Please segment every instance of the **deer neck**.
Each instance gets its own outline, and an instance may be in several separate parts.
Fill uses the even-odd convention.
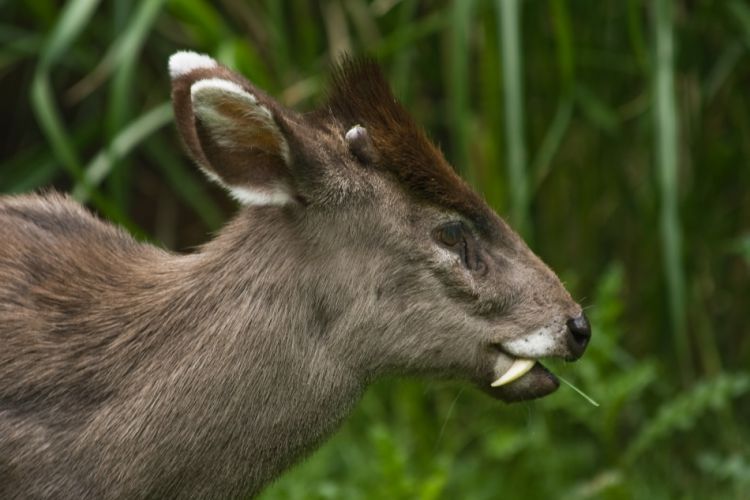
[[[317,274],[302,268],[303,254],[309,251],[286,230],[284,211],[258,210],[250,217],[238,217],[197,254],[176,257],[160,265],[161,288],[169,291],[170,299],[144,300],[144,308],[163,305],[151,314],[155,326],[176,340],[162,343],[141,372],[152,373],[144,389],[131,391],[131,399],[120,409],[125,412],[134,399],[147,400],[153,411],[171,418],[161,420],[159,442],[164,449],[150,456],[163,457],[165,453],[191,471],[189,460],[216,464],[216,468],[195,480],[195,487],[208,483],[241,491],[241,485],[261,486],[315,447],[338,427],[360,396],[364,382],[336,353],[329,330],[335,328],[336,317],[315,296]],[[128,415],[129,425],[149,429],[149,415]],[[175,453],[174,443],[196,449],[201,453]],[[147,469],[159,464],[142,464]]]

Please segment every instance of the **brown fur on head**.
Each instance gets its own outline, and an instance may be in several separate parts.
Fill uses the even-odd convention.
[[[446,161],[440,151],[430,142],[422,128],[415,123],[411,116],[395,98],[379,66],[371,59],[343,59],[333,74],[329,98],[321,112],[328,112],[346,131],[357,125],[364,127],[371,139],[374,151],[370,165],[393,176],[399,184],[423,201],[451,209],[473,221],[480,228],[488,234],[492,232],[491,220],[494,215],[474,191],[460,178]]]

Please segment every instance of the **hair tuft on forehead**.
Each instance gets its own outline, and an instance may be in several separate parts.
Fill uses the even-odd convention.
[[[333,72],[330,90],[325,108],[346,131],[357,124],[367,129],[377,153],[376,168],[389,173],[410,193],[423,201],[457,211],[474,222],[482,231],[491,232],[493,225],[491,211],[479,197],[457,174],[393,94],[388,83],[376,62],[368,58],[355,58],[345,57]]]

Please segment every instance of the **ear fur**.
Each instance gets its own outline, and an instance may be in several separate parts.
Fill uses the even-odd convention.
[[[172,81],[172,97],[177,127],[189,153],[210,179],[226,187],[234,198],[243,204],[258,205],[284,205],[294,201],[295,188],[289,167],[291,162],[288,142],[277,122],[278,105],[239,75],[220,65],[210,57],[190,52],[178,52],[169,59],[169,70]]]
[[[168,64],[168,68],[170,76],[173,80],[179,77],[187,74],[196,69],[208,69],[217,67],[217,62],[208,56],[189,51],[178,51],[170,57]]]

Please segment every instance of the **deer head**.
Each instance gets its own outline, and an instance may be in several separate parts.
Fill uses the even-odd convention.
[[[545,357],[579,358],[589,342],[590,328],[580,306],[572,299],[557,277],[527,246],[519,236],[460,178],[392,94],[376,64],[368,60],[345,60],[334,73],[327,101],[316,111],[304,115],[285,108],[239,75],[206,56],[180,51],[169,60],[176,122],[187,151],[200,168],[244,206],[229,229],[239,238],[254,239],[254,222],[261,218],[303,244],[307,253],[301,265],[289,266],[280,255],[278,262],[264,262],[270,273],[296,273],[324,320],[319,335],[332,355],[367,380],[385,373],[415,373],[470,379],[491,395],[509,402],[544,396],[557,388],[558,380],[537,361]],[[237,268],[260,264],[219,238]]]

